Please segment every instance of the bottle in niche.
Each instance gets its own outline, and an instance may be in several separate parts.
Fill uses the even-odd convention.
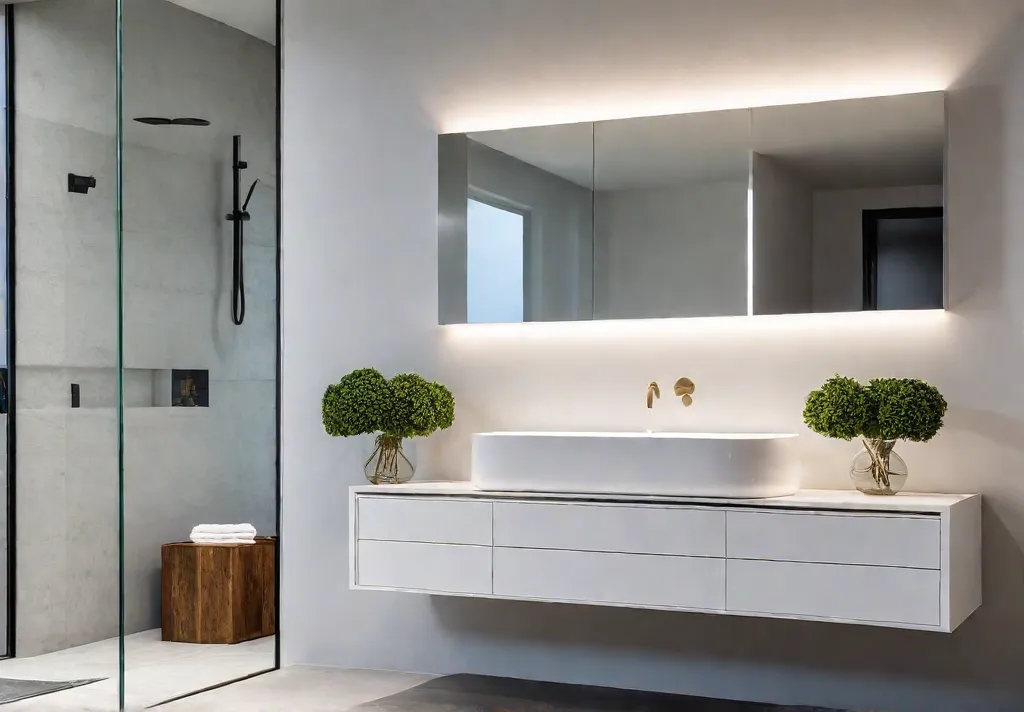
[[[184,378],[179,380],[178,396],[173,404],[174,406],[183,407],[197,407],[197,391],[194,379],[190,378]]]

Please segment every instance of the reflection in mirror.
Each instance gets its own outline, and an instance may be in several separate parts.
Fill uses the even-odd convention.
[[[593,124],[586,123],[440,136],[439,142],[439,323],[464,323],[578,320],[592,318],[593,206]]]
[[[725,111],[601,122],[595,125],[595,258],[594,269],[595,319],[742,315],[747,313],[748,219],[750,154],[750,110]]]
[[[944,304],[944,239],[943,218],[945,130],[944,94],[930,93],[753,109],[753,312],[758,314],[899,309],[943,308]]]

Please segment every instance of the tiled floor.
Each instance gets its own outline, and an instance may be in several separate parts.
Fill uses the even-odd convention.
[[[414,674],[296,666],[259,676],[158,707],[159,712],[387,712],[418,710],[458,712],[499,709],[536,711],[541,710],[590,710],[593,706],[566,704],[566,692],[555,691],[551,700],[538,694],[512,695],[511,705],[507,696],[444,697],[443,689],[462,689],[467,683],[456,679]],[[150,649],[150,664],[129,667],[129,710],[137,710],[175,693],[188,680],[194,681],[188,686],[201,687],[218,674],[242,672],[241,657],[230,664],[226,656],[204,657],[202,650],[170,659]],[[86,687],[12,704],[1,708],[6,712],[112,712],[116,707],[116,679]],[[751,706],[680,698],[679,704],[668,703],[662,698],[645,705],[629,704],[622,708],[682,712],[700,712],[751,711]],[[96,675],[100,668],[67,666],[83,675]],[[390,698],[425,683],[438,689],[432,692],[418,690]],[[9,662],[0,663],[0,674],[4,669]],[[619,709],[614,706],[598,706],[602,709]],[[758,711],[770,708],[752,707]]]
[[[157,708],[163,712],[344,712],[364,703],[394,694],[431,680],[433,676],[388,672],[343,670],[330,668],[302,667],[290,667]]]
[[[809,708],[777,708],[772,706],[570,686],[470,676],[436,677],[412,674],[301,667],[291,667],[161,707],[160,712],[344,712],[582,712],[624,710],[639,712],[791,712],[814,712]]]
[[[272,668],[274,664],[274,637],[267,638],[231,646],[215,645],[195,645],[161,642],[159,630],[152,630],[126,637],[126,700],[128,710],[138,710],[174,697]],[[45,655],[0,661],[0,677],[45,680],[64,680],[105,677],[104,681],[3,706],[3,712],[111,712],[117,709],[118,643],[116,638]]]

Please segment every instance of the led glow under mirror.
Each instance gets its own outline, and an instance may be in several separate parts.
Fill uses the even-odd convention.
[[[944,308],[945,299],[944,185],[946,118],[943,92],[446,135],[439,136],[439,320],[440,324],[600,320]]]

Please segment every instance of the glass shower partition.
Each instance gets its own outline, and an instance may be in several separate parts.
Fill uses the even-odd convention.
[[[81,695],[82,708],[117,709],[119,621],[116,238],[117,121],[116,102],[116,0],[40,0],[2,7],[7,30],[5,127],[9,144],[7,180],[8,218],[7,262],[11,293],[4,294],[8,345],[9,399],[8,445],[14,452],[11,477],[13,502],[6,512],[13,536],[7,541],[15,572],[6,595],[11,605],[10,659],[0,661],[0,677],[21,680],[37,694]],[[23,685],[6,685],[0,702],[13,701],[9,689]],[[76,688],[55,692],[54,681]]]
[[[246,0],[243,10],[205,15],[204,3],[180,3],[167,0],[122,0],[119,27],[121,36],[120,87],[121,104],[120,311],[122,464],[124,700],[129,708],[149,706],[275,668],[276,660],[278,261],[276,0]]]

